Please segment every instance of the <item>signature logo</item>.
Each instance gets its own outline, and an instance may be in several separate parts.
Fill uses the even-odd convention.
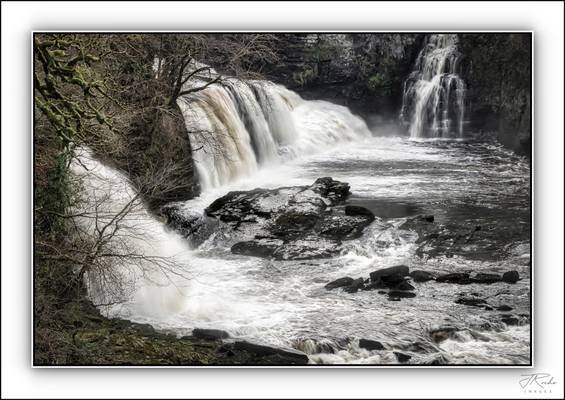
[[[551,374],[545,373],[535,373],[531,374],[522,374],[519,383],[524,392],[529,393],[551,393],[552,384],[553,386],[557,383]]]

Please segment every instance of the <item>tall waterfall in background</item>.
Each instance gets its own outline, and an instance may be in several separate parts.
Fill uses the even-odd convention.
[[[345,107],[322,101],[305,101],[297,94],[280,85],[268,81],[250,80],[228,78],[223,80],[221,85],[213,85],[201,91],[183,97],[177,101],[183,113],[194,151],[193,155],[203,188],[217,187],[252,173],[262,166],[279,162],[305,154],[310,154],[332,146],[338,143],[370,136],[370,132],[363,120],[353,114]]]
[[[466,86],[459,74],[460,69],[461,54],[458,50],[458,38],[456,34],[434,34],[427,37],[424,45],[417,58],[414,69],[404,83],[403,102],[400,118],[404,123],[409,124],[410,137],[463,137],[464,102]]]

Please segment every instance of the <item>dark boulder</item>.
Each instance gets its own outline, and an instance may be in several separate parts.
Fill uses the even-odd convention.
[[[383,350],[384,346],[378,341],[366,339],[360,339],[359,342],[359,347],[372,351],[373,350]]]
[[[504,282],[513,284],[520,280],[519,274],[517,271],[513,270],[514,271],[509,271],[504,273],[502,277],[502,279]]]
[[[500,275],[496,274],[481,273],[477,273],[472,279],[472,282],[475,283],[489,284],[502,281],[502,277]]]
[[[371,272],[370,275],[371,281],[374,282],[381,280],[384,277],[389,277],[395,275],[405,276],[409,274],[409,267],[404,265],[396,266],[385,268]]]
[[[346,205],[345,208],[345,215],[348,216],[360,216],[365,217],[371,221],[375,220],[375,217],[373,213],[368,209],[364,207],[355,205]]]
[[[314,192],[318,193],[324,197],[329,199],[333,204],[337,204],[345,201],[347,197],[350,193],[350,188],[349,184],[335,180],[330,177],[325,177],[321,178],[318,178],[311,187]]]
[[[440,343],[447,339],[452,338],[454,337],[458,330],[454,327],[442,327],[440,328],[434,329],[429,332],[431,339],[436,343]]]
[[[252,353],[258,356],[269,356],[276,355],[282,357],[283,363],[294,364],[307,364],[309,359],[305,353],[294,349],[274,347],[263,344],[247,341],[236,341],[233,346],[234,349],[240,351],[244,351]]]
[[[520,324],[520,320],[518,317],[510,315],[502,315],[501,321],[507,325],[518,325]]]
[[[409,361],[412,357],[409,355],[399,352],[393,352],[399,362],[401,362],[401,363]]]
[[[430,273],[426,271],[420,270],[416,270],[409,273],[412,279],[416,282],[424,282],[435,279],[434,278],[434,276]]]
[[[330,282],[324,286],[327,290],[331,290],[337,288],[351,285],[354,281],[354,279],[350,277],[343,277]]]
[[[471,280],[469,278],[469,274],[467,273],[451,273],[447,274],[441,275],[436,278],[436,281],[439,282],[465,284],[471,283]]]
[[[394,288],[398,290],[405,291],[412,291],[416,288],[406,281],[401,281],[403,282],[398,283]]]
[[[501,305],[497,307],[496,310],[501,311],[511,311],[513,308],[507,305]]]
[[[390,287],[394,287],[399,284],[405,281],[405,279],[403,275],[396,273],[394,274],[381,276],[381,280],[386,286]]]
[[[225,339],[229,337],[229,335],[226,331],[215,329],[205,329],[195,328],[192,332],[192,336],[193,336],[200,339],[211,340],[216,340]]]

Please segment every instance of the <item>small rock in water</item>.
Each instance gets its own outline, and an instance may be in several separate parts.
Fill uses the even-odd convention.
[[[455,303],[470,306],[474,306],[479,307],[483,306],[487,304],[485,300],[484,299],[476,298],[460,298],[455,301]]]
[[[266,356],[277,355],[282,357],[285,362],[293,364],[295,363],[302,364],[307,364],[309,359],[305,353],[294,349],[273,347],[258,343],[247,341],[238,341],[234,343],[234,349],[253,353],[259,356]]]
[[[371,272],[370,275],[371,281],[375,282],[382,279],[384,277],[388,277],[392,275],[396,275],[405,276],[409,274],[409,267],[402,265],[390,267]]]
[[[401,281],[397,286],[396,284],[395,289],[403,291],[411,291],[415,290],[414,286],[413,286],[409,283],[405,281]]]
[[[360,339],[359,342],[359,347],[369,350],[383,350],[384,346],[378,341],[366,339]]]
[[[471,280],[475,283],[480,283],[489,284],[502,281],[502,277],[498,274],[478,273]]]
[[[501,321],[507,325],[518,325],[520,324],[520,320],[518,317],[510,315],[502,315]]]
[[[403,353],[397,352],[392,352],[394,353],[396,357],[399,362],[405,362],[409,361],[412,357],[409,355]]]
[[[461,284],[470,283],[469,274],[467,273],[450,273],[448,274],[441,275],[436,278],[437,283],[438,282],[455,283]]]
[[[430,332],[430,336],[432,340],[436,343],[439,343],[445,340],[454,336],[457,331],[457,329],[453,327],[443,327],[441,328],[435,329],[431,331]]]
[[[430,273],[426,271],[420,270],[417,270],[413,271],[409,274],[415,282],[424,282],[435,279],[434,278],[434,276]]]
[[[511,283],[515,283],[520,279],[519,274],[517,271],[513,270],[514,271],[509,271],[504,273],[502,277],[502,279],[504,282]]]
[[[343,287],[351,285],[354,281],[354,279],[350,277],[345,277],[334,280],[325,285],[326,290],[331,290],[336,288]]]
[[[513,308],[507,305],[500,305],[500,306],[496,308],[499,311],[511,311]]]
[[[197,338],[201,339],[210,340],[215,340],[224,339],[229,337],[229,335],[226,331],[214,329],[204,329],[196,328],[192,330],[192,335]]]

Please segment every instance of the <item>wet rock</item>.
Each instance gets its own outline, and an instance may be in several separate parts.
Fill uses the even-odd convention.
[[[360,339],[359,342],[359,347],[372,351],[373,350],[383,350],[384,346],[378,341],[366,339]]]
[[[394,274],[381,276],[380,278],[383,283],[387,286],[390,287],[394,287],[399,284],[405,281],[404,276],[400,274],[396,273]]]
[[[511,315],[501,315],[501,321],[507,325],[511,325],[512,326],[516,325],[520,325],[520,320],[518,317]]]
[[[233,346],[234,350],[245,351],[258,355],[256,356],[266,356],[277,355],[282,357],[283,363],[296,364],[307,364],[309,359],[305,353],[294,349],[274,347],[250,341],[236,341]]]
[[[463,305],[479,307],[485,306],[487,304],[485,300],[484,299],[476,298],[470,298],[464,297],[456,300],[455,303]]]
[[[513,308],[507,305],[501,305],[496,308],[499,311],[509,311],[513,310]]]
[[[372,282],[375,282],[383,279],[383,277],[389,277],[393,275],[399,275],[403,277],[409,274],[409,267],[404,265],[400,265],[396,266],[390,267],[374,271],[370,273],[370,278]]]
[[[287,242],[283,245],[276,249],[272,255],[275,260],[304,260],[313,259],[330,258],[338,254],[341,250],[340,242],[332,241],[314,237],[311,237]]]
[[[401,363],[409,361],[412,357],[409,355],[399,352],[393,352],[399,362],[401,362]]]
[[[332,202],[332,204],[337,204],[343,202],[347,197],[350,193],[350,187],[348,183],[341,182],[335,180],[330,177],[325,177],[321,178],[318,178],[311,187],[312,191],[318,193]]]
[[[360,216],[365,217],[371,221],[375,220],[375,217],[373,213],[368,209],[364,207],[355,205],[348,205],[346,206],[345,207],[345,215],[348,216]]]
[[[520,279],[519,274],[517,271],[513,270],[514,271],[509,271],[504,273],[502,277],[502,279],[504,282],[513,284],[517,282]]]
[[[210,340],[216,340],[225,339],[229,337],[229,335],[226,331],[215,329],[204,329],[196,328],[192,330],[192,335],[197,338],[201,339]]]
[[[467,273],[450,273],[448,274],[441,275],[436,278],[436,282],[440,282],[464,284],[471,283],[471,281],[469,278],[469,274]]]
[[[472,282],[474,283],[489,284],[502,281],[502,277],[498,274],[478,273],[472,278]]]
[[[395,290],[391,290],[388,294],[389,297],[392,298],[411,298],[416,297],[416,294],[412,292],[406,291]]]
[[[354,279],[350,277],[343,277],[330,282],[324,286],[327,290],[330,290],[351,285],[354,281]]]
[[[442,328],[435,329],[430,331],[430,336],[432,340],[436,343],[440,343],[447,339],[452,338],[456,334],[457,330],[455,327],[440,327]]]
[[[430,273],[426,271],[420,270],[416,270],[409,273],[412,279],[416,282],[424,282],[435,279],[434,278],[434,276]]]
[[[273,235],[285,238],[287,239],[302,236],[313,229],[320,217],[318,214],[293,212],[286,212],[277,217],[274,222],[273,226],[270,230]]]
[[[282,246],[284,242],[279,239],[265,239],[255,239],[250,241],[240,242],[237,243],[231,247],[231,252],[235,254],[260,257],[264,258],[268,258],[272,256],[276,250]]]
[[[358,290],[363,288],[364,287],[364,283],[363,278],[359,278],[355,280],[351,283],[351,284],[345,287],[344,288],[343,290],[348,293],[356,293]]]

